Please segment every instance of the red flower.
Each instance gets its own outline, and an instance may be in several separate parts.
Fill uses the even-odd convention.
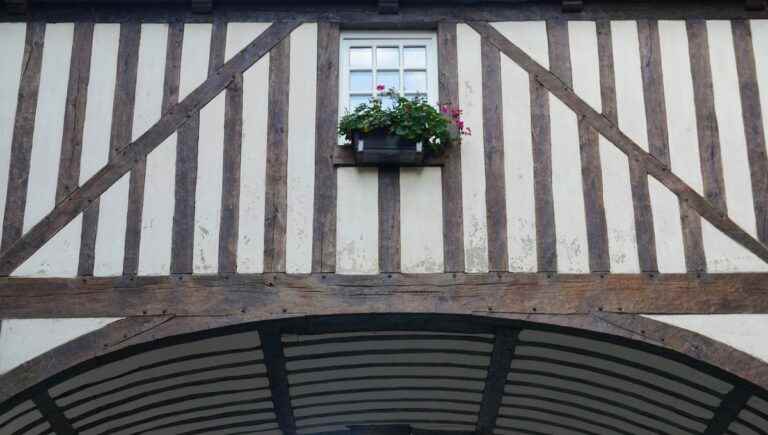
[[[385,90],[385,86],[382,84],[380,84],[376,86],[376,90],[380,92]]]

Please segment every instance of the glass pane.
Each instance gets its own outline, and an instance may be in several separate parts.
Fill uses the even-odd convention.
[[[349,109],[350,111],[354,110],[357,106],[361,104],[365,104],[369,102],[371,97],[368,95],[354,95],[350,96],[350,104]]]
[[[350,68],[355,69],[372,69],[372,48],[350,48]]]
[[[400,75],[399,71],[377,71],[377,85],[383,85],[386,92],[393,87],[398,93],[400,89]]]
[[[410,93],[418,92],[419,93],[427,93],[427,80],[425,71],[405,71],[404,76],[405,92]]]
[[[426,68],[426,47],[405,47],[404,50],[404,60],[405,68],[410,68],[417,69]]]
[[[376,49],[377,57],[377,69],[399,69],[399,48],[395,47],[379,47]]]
[[[354,71],[350,73],[350,92],[355,93],[372,93],[373,89],[373,75],[371,71]]]

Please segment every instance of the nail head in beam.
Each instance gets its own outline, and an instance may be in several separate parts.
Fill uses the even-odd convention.
[[[562,0],[562,11],[571,13],[576,12],[582,12],[584,4],[582,0]]]
[[[766,1],[764,0],[745,0],[745,9],[749,11],[761,11],[766,9]]]
[[[399,11],[399,0],[378,0],[378,9],[380,14],[397,14]]]
[[[27,12],[28,8],[28,0],[5,0],[6,11],[7,10],[9,14],[23,14]]]

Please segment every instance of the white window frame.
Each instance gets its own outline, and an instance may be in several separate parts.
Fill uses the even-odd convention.
[[[401,75],[400,80],[401,89],[404,86],[402,48],[412,45],[426,46],[426,51],[427,101],[436,107],[438,103],[438,87],[437,36],[436,32],[426,31],[343,31],[340,40],[339,85],[339,119],[350,109],[349,104],[350,69],[349,50],[356,47],[373,47],[382,46],[386,47],[397,46],[401,48],[400,71]],[[375,50],[373,50],[372,69],[376,71],[376,57]],[[344,144],[341,136],[339,144]],[[374,77],[374,86],[376,86]]]

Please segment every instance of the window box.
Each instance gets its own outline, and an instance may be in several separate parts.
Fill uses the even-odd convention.
[[[412,142],[390,133],[383,129],[378,129],[367,133],[359,132],[354,132],[352,142],[355,152],[355,162],[359,165],[372,165],[383,166],[392,165],[396,166],[407,165],[419,165],[424,162],[425,156],[421,142]]]

